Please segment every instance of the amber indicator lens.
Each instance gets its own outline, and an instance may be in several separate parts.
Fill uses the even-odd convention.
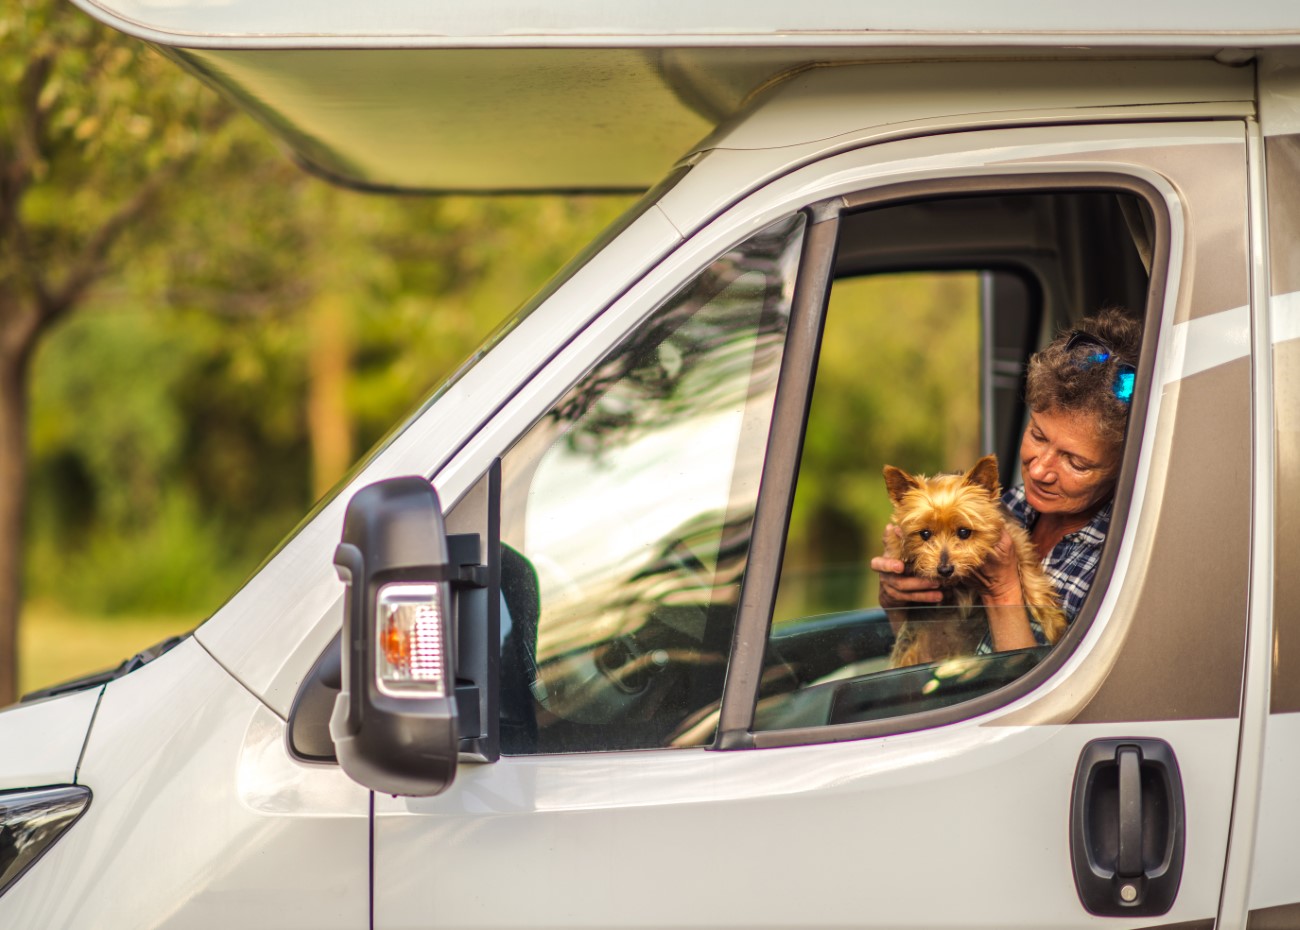
[[[439,584],[397,584],[385,585],[378,593],[377,606],[376,681],[382,692],[397,696],[446,697],[446,629],[443,593]]]

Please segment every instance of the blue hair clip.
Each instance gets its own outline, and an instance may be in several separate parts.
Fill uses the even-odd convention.
[[[1094,347],[1098,350],[1077,364],[1082,368],[1088,368],[1111,361],[1114,354],[1102,339],[1089,333],[1077,330],[1071,332],[1065,346],[1065,351],[1069,352],[1078,347]],[[1118,362],[1116,370],[1116,374],[1111,386],[1112,392],[1117,399],[1126,404],[1131,402],[1135,384],[1135,368],[1130,363]]]
[[[1135,372],[1132,366],[1125,364],[1120,366],[1112,385],[1112,391],[1117,399],[1126,404],[1131,402],[1135,383]]]

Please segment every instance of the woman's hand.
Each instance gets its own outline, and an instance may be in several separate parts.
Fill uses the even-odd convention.
[[[1020,582],[1017,555],[1010,534],[1004,529],[1000,540],[977,574],[985,589],[982,596],[994,651],[1000,652],[1032,647],[1037,644],[1024,603],[1024,596]]]
[[[880,555],[871,560],[871,568],[878,573],[880,582],[879,603],[882,608],[900,608],[913,605],[936,604],[942,602],[943,594],[937,581],[907,574],[905,564],[901,560]],[[890,524],[885,529],[883,540],[886,553],[901,546],[902,534],[896,525]],[[891,546],[891,534],[899,542]]]
[[[1024,603],[1024,598],[1020,582],[1017,556],[1012,539],[1008,531],[1004,529],[1001,538],[983,564],[978,574],[979,580],[984,589],[982,600],[987,605],[1015,605]]]

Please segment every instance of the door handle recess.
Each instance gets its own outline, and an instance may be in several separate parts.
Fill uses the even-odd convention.
[[[1175,755],[1168,743],[1157,739],[1107,739],[1092,741],[1083,748],[1075,775],[1071,811],[1071,853],[1076,889],[1087,912],[1100,916],[1157,916],[1166,913],[1174,904],[1181,878],[1185,839],[1185,810],[1181,780]]]

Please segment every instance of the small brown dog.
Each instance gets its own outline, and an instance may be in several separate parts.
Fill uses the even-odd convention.
[[[910,574],[939,582],[944,596],[940,605],[915,613],[896,630],[896,641],[891,657],[891,667],[909,666],[973,654],[989,629],[985,612],[979,609],[982,583],[978,572],[1007,530],[1018,558],[1019,576],[1027,607],[1051,644],[1057,641],[1067,625],[1054,587],[1043,571],[1028,533],[1002,509],[996,456],[984,456],[966,475],[914,476],[888,464],[882,471],[894,509],[892,520],[902,535],[887,534],[885,556],[902,561]]]

